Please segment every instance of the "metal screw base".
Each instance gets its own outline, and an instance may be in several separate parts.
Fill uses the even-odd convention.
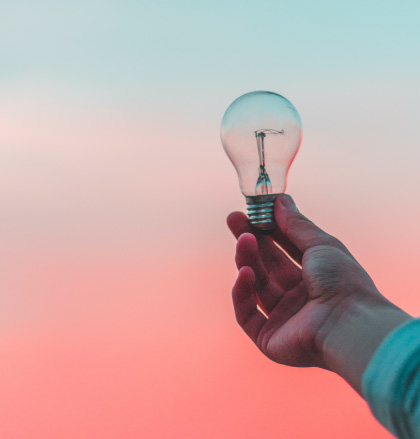
[[[248,215],[249,221],[252,226],[262,232],[268,234],[274,231],[276,227],[273,210],[274,208],[274,203],[275,199],[278,194],[271,194],[267,195],[246,196]]]

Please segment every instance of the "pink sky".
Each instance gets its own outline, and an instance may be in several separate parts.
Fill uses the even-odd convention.
[[[264,437],[317,438],[392,437],[375,422],[364,402],[338,377],[316,369],[298,370],[274,364],[263,357],[236,325],[229,294],[235,278],[234,242],[224,223],[229,210],[245,208],[233,168],[222,151],[217,132],[194,130],[183,132],[173,120],[172,129],[161,130],[149,119],[143,124],[132,114],[53,111],[34,112],[28,104],[18,111],[10,104],[1,116],[7,122],[3,137],[2,241],[3,295],[0,379],[2,391],[0,435],[6,438],[111,438],[120,437],[239,438]],[[416,315],[420,306],[416,274],[415,242],[419,242],[418,221],[419,206],[414,203],[419,176],[409,172],[414,156],[403,170],[390,145],[378,161],[371,150],[361,157],[348,156],[347,149],[333,149],[334,142],[321,143],[322,134],[310,126],[290,175],[288,191],[294,196],[303,213],[343,240],[366,268],[384,294]],[[387,178],[392,165],[399,186]],[[155,129],[156,137],[146,136]]]

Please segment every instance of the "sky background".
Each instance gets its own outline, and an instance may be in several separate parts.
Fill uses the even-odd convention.
[[[245,210],[235,171],[220,145],[219,128],[224,111],[236,97],[253,90],[269,90],[284,95],[296,106],[303,120],[303,144],[290,172],[287,190],[305,215],[346,244],[388,298],[415,316],[420,316],[420,292],[418,280],[420,157],[418,136],[420,57],[419,3],[415,1],[232,1],[119,1],[25,2],[17,0],[0,2],[0,389],[0,436],[5,439],[101,438],[264,439],[392,438],[373,418],[363,400],[340,378],[326,371],[280,366],[263,357],[235,322],[230,294],[235,279],[234,244],[224,219],[232,210]]]

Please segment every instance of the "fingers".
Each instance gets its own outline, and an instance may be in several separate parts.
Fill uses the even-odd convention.
[[[287,357],[293,357],[294,353],[290,352],[290,348],[287,342],[287,334],[279,335],[279,340],[275,340],[274,346],[270,347],[270,341],[273,335],[285,325],[305,304],[307,300],[307,295],[302,283],[301,283],[283,296],[268,319],[257,309],[257,304],[255,296],[255,275],[253,271],[250,267],[242,267],[239,272],[237,281],[234,286],[232,294],[236,318],[238,323],[246,333],[260,349],[266,355],[278,362],[288,364],[294,364],[293,358],[289,359]]]
[[[232,212],[227,218],[227,225],[237,240],[241,234],[246,233],[252,233],[257,236],[259,234],[256,229],[252,229],[248,222],[248,217],[244,213],[240,212]]]
[[[267,271],[275,273],[276,279],[282,289],[287,290],[295,286],[301,280],[301,271],[274,243],[271,236],[269,237],[261,234],[249,224],[247,216],[243,213],[239,212],[234,212],[228,216],[227,221],[229,227],[236,238],[245,233],[251,233],[256,237],[258,245],[260,257]],[[242,265],[248,265],[246,263]]]
[[[276,305],[284,293],[284,291],[274,282],[270,282],[270,277],[261,259],[257,243],[255,236],[249,233],[244,233],[238,238],[236,257],[236,262],[239,270],[243,267],[249,267],[253,270],[255,278],[255,286],[257,297],[257,302],[268,315]]]
[[[238,323],[252,340],[257,343],[258,336],[261,330],[267,321],[266,317],[257,309],[257,304],[255,296],[255,275],[253,271],[250,267],[242,267],[239,272],[237,281],[234,286],[232,294],[236,318]]]
[[[276,199],[274,209],[275,218],[279,229],[278,233],[284,235],[302,254],[307,250],[312,247],[320,245],[330,245],[340,249],[350,256],[352,256],[348,250],[339,240],[325,232],[300,213],[297,208],[292,198],[286,194],[280,194]]]
[[[302,281],[291,290],[286,293],[273,310],[268,321],[264,328],[264,334],[270,337],[280,325],[284,324],[288,320],[295,314],[307,303],[308,297],[304,282]]]
[[[238,269],[242,268],[244,266],[248,266],[252,268],[255,274],[257,287],[259,289],[264,288],[269,281],[269,275],[260,257],[257,242],[255,236],[249,233],[244,233],[238,239],[235,258]]]
[[[300,263],[302,258],[302,253],[290,241],[282,232],[277,229],[270,235],[268,236],[262,234],[256,229],[251,226],[248,221],[248,217],[242,212],[232,212],[227,219],[227,223],[233,234],[237,238],[244,233],[252,233],[257,237],[259,244],[264,243],[265,246],[270,243],[272,248],[279,249],[271,243],[274,241],[292,257],[296,262]]]
[[[270,236],[280,247],[284,249],[291,258],[299,264],[302,265],[302,261],[303,255],[301,251],[292,243],[282,231],[276,228]]]

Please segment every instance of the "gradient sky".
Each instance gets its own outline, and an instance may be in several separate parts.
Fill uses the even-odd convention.
[[[420,292],[417,279],[420,209],[420,152],[418,139],[420,56],[419,3],[414,1],[326,1],[194,2],[74,1],[70,3],[48,1],[30,2],[12,1],[0,5],[0,353],[0,436],[5,439],[108,438],[263,438],[317,439],[366,437],[377,439],[392,437],[375,422],[364,402],[337,376],[314,369],[294,369],[274,364],[262,356],[236,325],[229,293],[235,279],[234,242],[224,223],[228,212],[246,207],[234,170],[220,144],[219,129],[224,110],[235,98],[251,90],[269,90],[282,94],[295,104],[303,120],[303,144],[290,172],[288,190],[306,216],[342,240],[371,275],[381,292],[413,315],[420,316]]]

